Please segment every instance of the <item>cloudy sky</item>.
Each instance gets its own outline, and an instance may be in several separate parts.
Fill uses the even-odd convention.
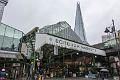
[[[93,44],[101,42],[101,37],[104,33],[105,27],[109,26],[112,22],[111,21],[113,18],[115,21],[116,29],[120,29],[120,0],[9,0],[9,2],[5,9],[3,17],[2,22],[20,30],[21,30],[25,33],[26,33],[36,26],[41,28],[46,25],[50,24],[54,24],[60,21],[67,21],[72,27],[72,29],[74,29],[75,17],[76,9],[76,5],[77,1],[80,1],[80,4],[83,18],[86,35],[87,39],[90,44]]]

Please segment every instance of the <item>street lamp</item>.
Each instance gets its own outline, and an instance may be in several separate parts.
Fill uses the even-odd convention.
[[[114,20],[112,18],[112,24],[111,31],[107,28],[111,28],[110,27],[106,27],[106,30],[103,32],[107,33],[111,33],[115,35],[114,36],[116,43],[116,49],[118,58],[120,59],[119,52],[119,46],[117,38],[116,31],[114,23]],[[119,76],[119,72],[118,70],[118,74]]]
[[[120,57],[119,54],[119,45],[117,40],[117,36],[115,30],[114,20],[112,18],[112,21],[113,25],[112,30],[115,36],[116,44],[117,48],[118,58]]]
[[[97,56],[94,57],[97,58]]]
[[[75,53],[78,55],[79,55],[79,53]]]
[[[112,28],[110,25],[110,27],[106,27],[105,31],[103,32],[107,33],[111,33],[114,34],[115,42],[116,40],[116,46],[117,48],[116,49],[118,54],[117,54],[119,59],[120,55],[119,57],[119,49],[118,51],[119,46],[117,38],[116,31],[114,23],[114,20],[112,18]],[[111,27],[111,30],[109,30],[110,28]]]

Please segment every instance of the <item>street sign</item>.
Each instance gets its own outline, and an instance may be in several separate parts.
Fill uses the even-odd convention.
[[[21,66],[20,65],[20,63],[13,63],[13,67]]]

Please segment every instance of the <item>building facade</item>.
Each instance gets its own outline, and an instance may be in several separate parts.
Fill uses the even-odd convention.
[[[64,70],[63,67],[65,67],[69,70],[68,74],[69,72],[68,76],[73,76],[73,73],[77,75],[78,76],[82,76],[88,71],[93,70],[93,66],[96,67],[94,66],[99,67],[103,65],[101,64],[98,66],[98,64],[102,62],[97,59],[99,58],[103,58],[100,56],[105,56],[105,54],[103,50],[100,50],[88,45],[84,44],[76,33],[72,30],[70,25],[65,21],[63,21],[55,24],[44,26],[44,27],[40,29],[36,27],[37,28],[35,28],[24,36],[22,40],[23,40],[23,44],[24,43],[29,47],[27,47],[29,51],[27,51],[29,55],[30,54],[31,55],[30,60],[32,64],[31,65],[31,70],[29,71],[42,71],[39,69],[43,69],[44,70],[46,75],[52,75],[58,77],[56,76],[62,77],[64,73],[63,70]],[[96,54],[98,58],[95,58],[95,56]]]
[[[30,60],[31,66],[30,72],[35,71],[39,72],[40,74],[41,69],[43,69],[46,76],[57,77],[62,77],[64,73],[64,71],[63,71],[65,67],[68,69],[68,77],[72,77],[73,76],[73,72],[76,76],[84,76],[85,74],[85,72],[93,70],[94,72],[94,67],[97,67],[95,68],[102,66],[101,61],[104,59],[100,60],[97,58],[101,58],[106,55],[104,51],[85,44],[82,41],[76,33],[72,30],[70,25],[65,21],[62,21],[55,24],[44,26],[44,27],[40,29],[37,27],[32,30],[29,32],[23,37],[22,38],[22,43],[26,44],[27,46],[28,53],[27,54],[30,54],[30,58],[27,59]],[[26,50],[25,52],[23,51],[23,55],[24,53],[26,54]],[[96,56],[98,57],[95,57]],[[98,65],[99,64],[101,65]]]
[[[104,47],[109,47],[114,46],[120,43],[119,33],[120,33],[119,31],[116,31],[115,35],[114,33],[107,33],[106,35],[102,35],[102,43],[104,43]],[[116,38],[115,36],[116,33]]]
[[[15,72],[17,71],[19,73],[23,71],[20,71],[20,65],[22,69],[23,68],[19,61],[17,60],[22,59],[22,57],[19,52],[20,39],[24,34],[23,32],[14,28],[3,23],[1,23],[0,28],[0,70],[4,68],[7,73],[8,73],[8,77],[10,78],[11,77],[13,78],[16,73]]]
[[[108,33],[107,35],[103,35],[102,38],[102,43],[96,44],[93,46],[104,50],[105,50],[106,54],[106,59],[108,66],[107,66],[110,71],[111,76],[120,75],[120,44],[119,31],[116,32],[116,38],[114,33]]]
[[[1,32],[0,30],[0,48],[1,50],[10,51],[14,51],[18,52],[19,48],[20,38],[25,34],[23,32],[9,26],[5,24],[1,23],[0,28]]]

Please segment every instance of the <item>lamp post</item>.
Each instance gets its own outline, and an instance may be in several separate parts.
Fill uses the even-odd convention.
[[[117,50],[116,48],[117,52],[118,59],[120,59],[119,48],[119,44],[117,38],[117,36],[115,30],[114,20],[112,20],[113,26],[113,30],[115,35],[116,45]],[[119,75],[119,67],[118,67],[117,72],[118,72],[118,77]],[[116,67],[117,66],[119,66],[117,64],[116,62]],[[117,62],[119,62],[120,60],[118,61]]]
[[[118,59],[120,57],[119,54],[119,44],[117,40],[117,36],[115,30],[114,20],[112,18],[112,21],[113,25],[112,30],[115,36],[116,44],[117,48],[117,52],[118,54],[117,53]]]
[[[107,28],[111,28],[110,27],[106,27],[105,31],[103,32],[107,33],[111,33],[115,35],[114,36],[116,44],[116,48],[118,57],[119,57],[119,51],[118,50],[119,46],[116,33],[115,30],[116,32],[114,21],[112,18],[112,24],[111,31]]]
[[[116,45],[116,50],[118,58],[120,59],[119,50],[119,46],[117,38],[115,26],[113,18],[112,20],[112,24],[111,31],[107,28],[111,28],[109,27],[108,26],[104,32],[106,33],[110,33],[114,34],[114,37]],[[117,70],[118,75],[119,75],[119,71]],[[116,65],[117,67],[117,64]]]

